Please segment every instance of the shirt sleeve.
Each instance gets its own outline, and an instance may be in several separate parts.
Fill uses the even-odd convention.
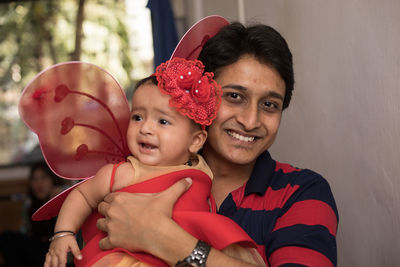
[[[298,185],[298,190],[289,196],[283,205],[280,214],[266,243],[266,255],[270,266],[311,266],[325,267],[337,266],[337,256],[336,237],[338,222],[338,213],[333,195],[327,181],[319,175],[309,170],[302,170],[291,183]]]

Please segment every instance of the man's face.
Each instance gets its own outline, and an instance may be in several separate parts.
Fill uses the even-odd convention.
[[[246,164],[254,162],[259,155],[270,147],[274,141],[280,124],[283,102],[285,94],[285,84],[276,70],[259,62],[253,56],[243,56],[239,61],[225,67],[220,70],[216,80],[222,86],[223,92],[221,106],[218,112],[217,117],[209,128],[207,140],[204,151],[206,156],[218,157],[224,160],[237,164]]]

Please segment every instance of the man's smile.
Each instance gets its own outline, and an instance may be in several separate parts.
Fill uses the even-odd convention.
[[[250,142],[249,143],[254,141],[258,138],[256,136],[244,135],[232,130],[226,130],[227,134],[231,137],[240,141],[246,142]]]

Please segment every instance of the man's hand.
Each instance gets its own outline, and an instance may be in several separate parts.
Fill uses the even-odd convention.
[[[184,179],[176,183],[169,188],[162,192],[154,194],[144,194],[120,192],[108,194],[98,207],[99,212],[105,216],[97,221],[97,227],[101,230],[107,232],[108,236],[99,241],[99,246],[103,249],[109,249],[117,247],[123,248],[132,251],[144,251],[163,260],[168,264],[173,266],[177,261],[182,259],[190,254],[198,240],[184,230],[172,220],[172,210],[174,205],[177,200],[191,185],[191,180]],[[229,256],[213,248],[212,248],[207,261],[207,266],[230,266],[232,267],[255,266]]]
[[[175,222],[171,219],[173,206],[177,200],[191,185],[191,178],[186,178],[176,183],[161,193],[149,194],[118,192],[108,194],[98,206],[98,211],[106,217],[97,220],[97,227],[101,230],[107,232],[108,236],[99,241],[100,248],[105,249],[109,249],[119,247],[132,251],[146,251],[160,257],[159,252],[154,250],[155,246],[164,235],[168,234],[169,229],[175,225]]]

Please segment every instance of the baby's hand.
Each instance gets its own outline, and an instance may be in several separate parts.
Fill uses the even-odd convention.
[[[76,259],[81,260],[82,258],[79,247],[74,236],[72,235],[68,235],[55,239],[51,242],[50,247],[46,256],[45,260],[44,267],[62,267],[66,266],[67,260],[67,256],[68,252],[72,252],[72,253]]]

